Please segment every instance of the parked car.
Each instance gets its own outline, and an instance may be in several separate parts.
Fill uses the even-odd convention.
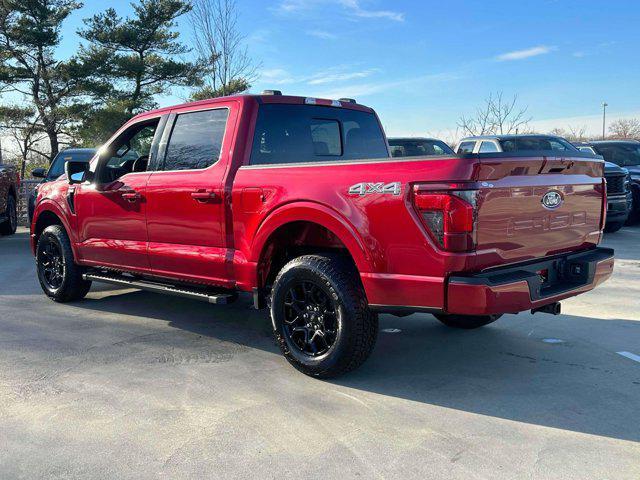
[[[556,155],[567,156],[574,156],[579,153],[590,156],[597,155],[589,145],[582,145],[582,150],[562,137],[550,135],[493,135],[463,138],[457,145],[456,152],[460,154],[471,153],[498,153],[521,152],[535,152],[539,153],[552,152]],[[608,203],[605,232],[612,233],[618,231],[624,224],[627,219],[630,208],[631,197],[626,182],[626,173],[615,165],[605,165],[604,174],[607,181],[607,191]]]
[[[593,149],[607,161],[614,163],[628,170],[629,174],[629,184],[632,195],[632,204],[628,223],[636,223],[640,222],[640,142],[635,140],[611,140],[607,141],[595,141],[590,144]]]
[[[96,153],[98,149],[90,148],[68,148],[61,151],[55,156],[48,169],[42,168],[37,168],[32,171],[33,178],[42,178],[41,184],[38,184],[29,197],[28,202],[28,216],[30,223],[32,220],[38,188],[44,183],[56,180],[66,172],[64,170],[66,162],[71,160],[76,161],[83,161],[88,162]]]
[[[560,137],[549,135],[528,134],[526,135],[492,135],[468,137],[464,138],[459,142],[455,150],[457,154],[478,153],[502,153],[528,151],[542,152],[549,151],[560,152],[574,154],[578,151],[571,143]]]
[[[66,164],[67,177],[41,186],[30,234],[41,288],[53,301],[64,302],[82,299],[95,281],[203,300],[214,304],[232,302],[239,292],[252,292],[256,308],[269,307],[275,336],[286,359],[298,370],[315,377],[337,376],[360,366],[371,353],[377,337],[378,311],[399,315],[428,311],[448,327],[475,328],[491,323],[503,314],[524,311],[560,313],[560,300],[589,291],[613,274],[613,250],[597,246],[602,238],[604,199],[603,160],[578,153],[563,160],[518,153],[490,156],[392,158],[376,112],[349,99],[331,100],[286,96],[274,91],[260,95],[224,97],[150,111],[128,121],[89,163],[71,161]],[[139,153],[133,164],[122,160],[131,149]]]
[[[391,155],[394,157],[419,156],[437,156],[454,155],[454,151],[444,142],[440,140],[432,138],[406,138],[389,138],[388,141],[390,147]]]
[[[20,177],[16,168],[7,164],[0,164],[0,235],[11,235],[15,233],[17,228],[17,202],[20,183]]]
[[[612,233],[617,231],[622,228],[629,218],[633,208],[633,199],[629,172],[627,169],[609,161],[605,161],[605,178],[607,181],[607,215],[606,219],[605,232]],[[574,144],[581,151],[594,155],[602,156],[590,143],[583,142]]]

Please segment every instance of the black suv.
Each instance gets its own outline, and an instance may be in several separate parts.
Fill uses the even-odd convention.
[[[598,155],[603,156],[606,161],[613,163],[628,170],[630,183],[629,186],[632,193],[632,204],[628,224],[640,222],[640,141],[632,140],[612,140],[608,141],[595,141],[590,144]]]
[[[35,188],[29,198],[28,205],[28,209],[29,221],[31,222],[35,208],[35,201],[38,189],[41,184],[55,180],[65,173],[65,166],[66,162],[71,160],[76,161],[84,161],[88,162],[96,153],[98,149],[88,148],[70,148],[60,151],[53,160],[48,170],[44,168],[36,168],[30,174],[35,178],[42,178],[42,182]]]
[[[605,170],[604,174],[607,182],[607,215],[605,231],[611,233],[619,230],[624,225],[628,218],[632,207],[632,194],[630,188],[630,176],[627,169],[609,161],[605,157]],[[603,156],[594,146],[593,142],[589,143],[575,143],[574,145],[581,151],[595,155]]]

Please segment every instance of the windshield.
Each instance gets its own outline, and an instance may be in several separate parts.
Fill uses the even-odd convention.
[[[623,143],[624,144],[599,144],[594,147],[599,154],[603,156],[605,160],[616,164],[623,167],[626,166],[631,166],[640,165],[640,144],[631,143],[627,144]]]
[[[500,140],[500,143],[504,152],[524,151],[546,151],[569,152],[574,153],[579,151],[578,149],[562,138],[550,137],[516,137],[512,138]]]
[[[391,153],[393,157],[420,156],[447,155],[453,155],[454,153],[450,147],[440,140],[414,139],[390,139],[389,142]]]
[[[95,155],[95,150],[86,150],[84,151],[71,151],[73,152],[64,151],[60,152],[54,159],[47,175],[47,179],[56,179],[65,173],[64,169],[66,162],[70,160],[77,161],[88,161]]]

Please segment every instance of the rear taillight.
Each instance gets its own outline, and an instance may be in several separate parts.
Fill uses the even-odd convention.
[[[475,233],[476,211],[478,190],[452,190],[448,191],[428,190],[422,185],[416,185],[414,189],[413,201],[416,209],[430,235],[440,248],[453,252],[465,252],[475,250]]]

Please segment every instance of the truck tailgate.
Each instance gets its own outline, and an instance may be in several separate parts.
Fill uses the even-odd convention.
[[[489,158],[481,158],[476,177],[481,186],[478,201],[477,226],[477,268],[484,268],[500,263],[511,263],[594,246],[599,242],[603,209],[603,160],[588,158],[521,157],[504,158],[493,156]]]

